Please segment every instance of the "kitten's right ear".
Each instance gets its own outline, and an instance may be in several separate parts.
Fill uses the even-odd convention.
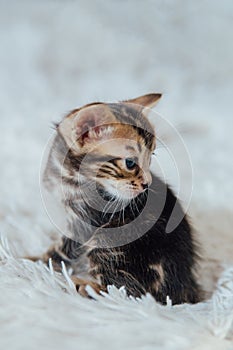
[[[133,104],[138,105],[143,108],[153,108],[158,102],[162,96],[162,94],[160,93],[150,93],[136,98],[125,101],[124,102]]]
[[[99,104],[91,105],[72,112],[67,116],[64,119],[58,126],[58,131],[62,136],[70,149],[77,150],[84,145],[86,141],[91,141],[95,138],[99,137],[100,139],[104,134],[106,137],[106,130],[111,130],[106,128],[106,126],[117,121],[114,116],[111,112],[107,105],[100,103]]]

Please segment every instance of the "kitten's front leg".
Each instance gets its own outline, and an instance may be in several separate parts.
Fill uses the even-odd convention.
[[[80,250],[81,245],[77,242],[73,241],[69,238],[63,237],[61,241],[54,245],[50,247],[48,251],[41,256],[28,256],[24,258],[31,260],[32,261],[38,261],[40,260],[46,264],[48,264],[50,259],[52,260],[53,267],[55,271],[61,272],[62,270],[61,264],[62,260],[66,265],[68,267],[72,266],[72,261],[76,260],[80,254]]]
[[[100,281],[101,285],[105,286],[105,289],[109,285],[113,285],[118,288],[124,286],[126,290],[127,294],[136,297],[140,297],[141,295],[146,293],[146,290],[135,274],[133,273],[132,268],[129,272],[129,266],[125,264],[126,257],[124,253],[121,249],[116,248],[102,249],[95,248],[89,252],[88,257],[90,260],[90,265],[89,274],[95,279]]]
[[[123,287],[125,287],[126,291],[129,296],[137,297],[141,297],[142,295],[146,294],[146,290],[140,281],[131,273],[122,269],[118,269],[116,270],[109,270],[102,276],[101,280],[104,285],[113,285],[118,288]]]
[[[34,262],[39,261],[41,261],[47,265],[49,264],[49,260],[51,259],[52,261],[53,269],[58,272],[61,272],[62,270],[61,262],[63,261],[66,265],[66,266],[70,266],[70,262],[64,254],[62,254],[58,248],[54,246],[52,246],[47,252],[40,256],[27,256],[24,258]]]
[[[44,254],[41,256],[29,256],[25,257],[25,258],[35,262],[40,260],[46,264],[48,264],[50,259],[52,260],[53,269],[58,272],[62,272],[62,267],[61,262],[63,261],[65,263],[66,267],[70,267],[74,268],[74,273],[80,262],[78,258],[81,254],[81,245],[78,243],[67,238],[63,238],[61,243],[53,246]],[[72,274],[71,278],[75,286],[78,293],[84,297],[89,297],[89,296],[86,290],[86,286],[90,285],[98,295],[101,291],[107,291],[105,286],[99,284],[99,283],[92,281],[90,275],[90,280],[80,278]]]

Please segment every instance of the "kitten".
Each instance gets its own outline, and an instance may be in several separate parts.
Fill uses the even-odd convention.
[[[89,284],[98,292],[106,289],[107,285],[113,284],[117,287],[125,286],[127,294],[138,297],[148,292],[160,303],[165,304],[168,295],[174,304],[185,303],[195,303],[200,300],[201,292],[194,273],[197,257],[196,249],[191,228],[179,203],[178,212],[183,218],[170,233],[165,231],[177,200],[171,189],[158,178],[150,173],[151,156],[155,148],[156,140],[154,130],[146,115],[146,111],[155,105],[160,98],[161,94],[149,94],[135,99],[118,103],[92,103],[69,113],[56,127],[56,135],[49,156],[44,175],[44,181],[47,189],[57,195],[65,210],[67,229],[59,245],[50,249],[42,258],[47,262],[50,257],[58,270],[62,261],[72,268],[74,281],[79,293],[86,296],[85,286]]]

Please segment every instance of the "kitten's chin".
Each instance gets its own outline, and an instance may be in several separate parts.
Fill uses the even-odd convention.
[[[104,200],[109,201],[115,201],[116,199],[115,195],[110,193],[111,192],[109,192],[101,185],[97,183],[96,188],[98,193]]]
[[[123,202],[127,203],[134,198],[138,196],[136,195],[132,195],[132,193],[127,193],[127,191],[126,190],[123,194],[119,191],[111,188],[108,189],[103,186],[98,184],[96,188],[98,193],[104,200],[113,202],[119,200],[123,201]]]

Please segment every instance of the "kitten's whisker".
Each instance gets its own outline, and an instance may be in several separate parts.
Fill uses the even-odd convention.
[[[125,206],[123,202],[123,225],[125,221],[125,214],[124,216],[125,212]]]
[[[140,212],[137,205],[135,198],[134,197],[133,201],[136,207],[138,214],[140,213]]]
[[[120,224],[121,218],[123,217],[124,203],[122,199],[120,201],[120,209],[118,219],[118,227]]]
[[[132,214],[134,212],[133,209],[132,205],[133,201],[132,199],[134,198],[132,198],[130,202],[130,207]]]
[[[154,192],[152,193],[158,194],[159,192],[149,187],[148,190],[149,191]]]
[[[120,202],[120,198],[117,198],[116,201],[116,207],[115,207],[113,212],[111,216],[109,221],[111,221],[117,211],[118,207],[118,205]]]
[[[107,203],[103,209],[102,218],[104,219],[105,217],[109,212],[111,208],[115,203],[115,201],[111,202],[107,202]]]
[[[103,209],[103,212],[104,216],[102,217],[105,217],[107,213],[109,213],[110,208],[114,205],[118,206],[116,205],[118,204],[117,199],[113,199],[115,198],[112,196],[113,201],[108,201]]]

